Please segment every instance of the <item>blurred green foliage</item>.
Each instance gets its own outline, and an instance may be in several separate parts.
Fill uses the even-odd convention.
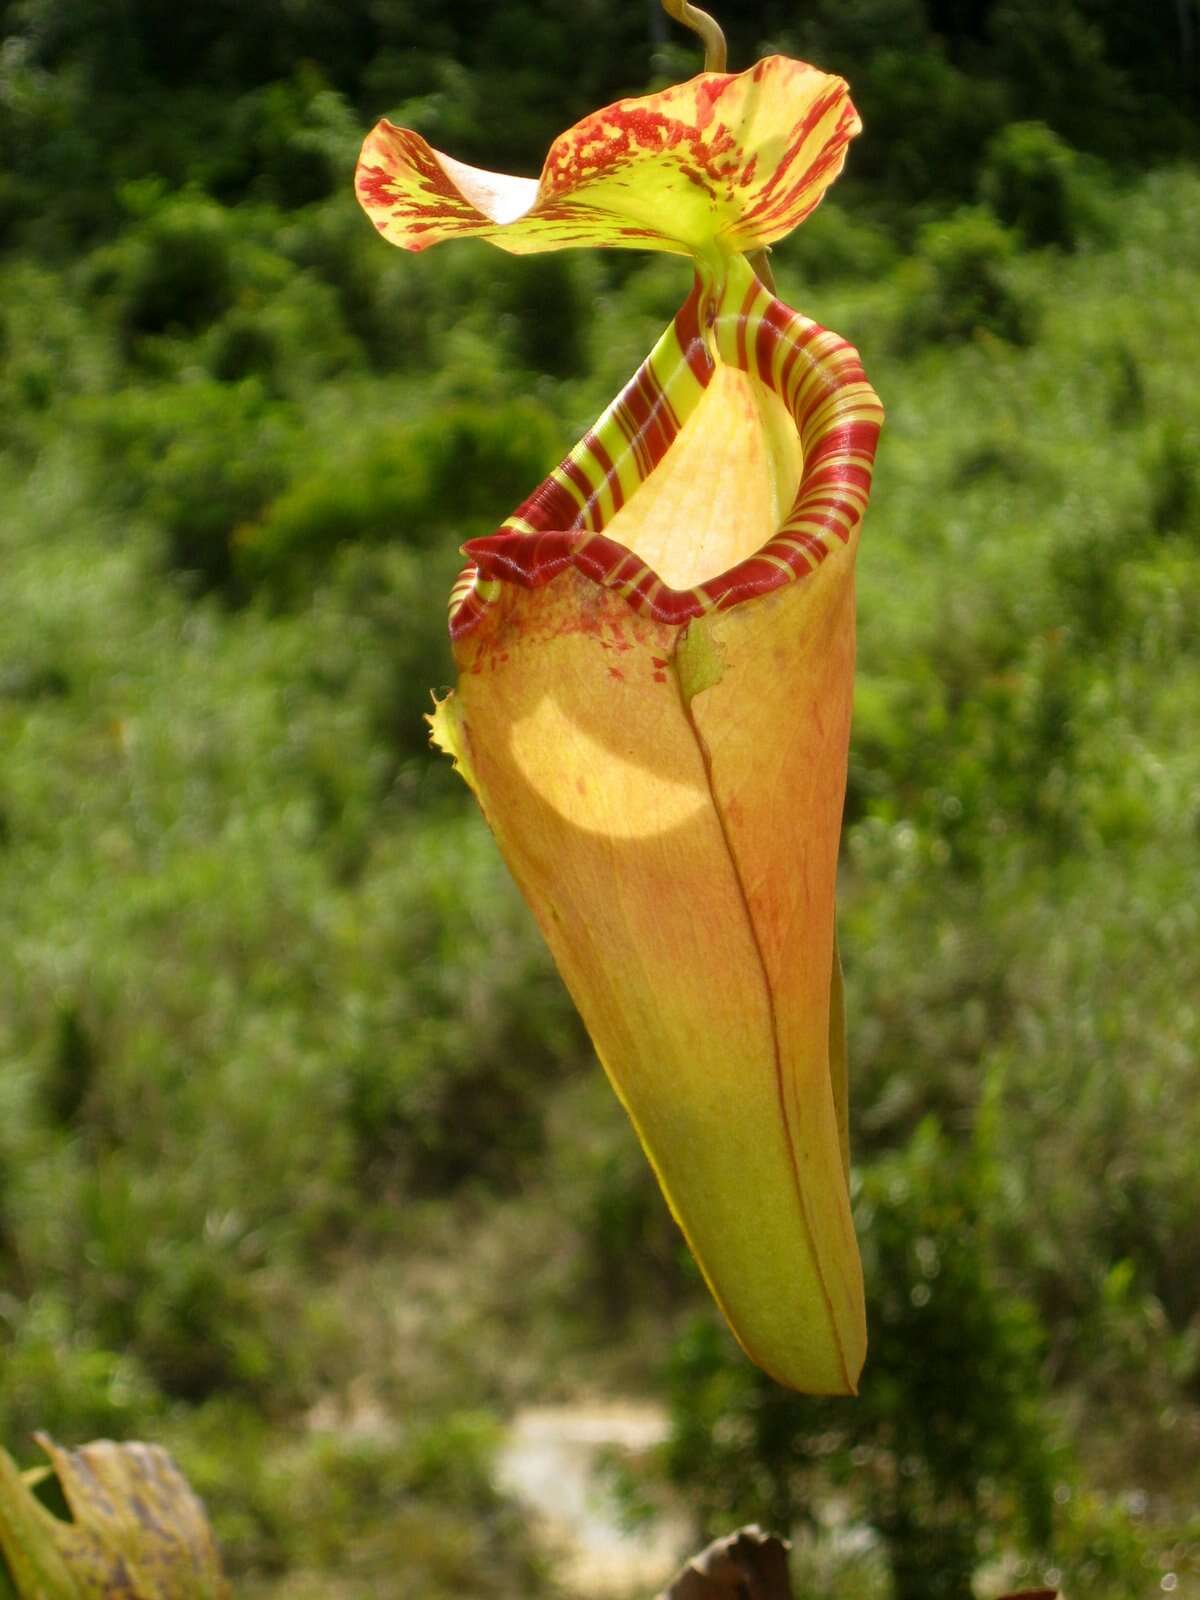
[[[348,194],[356,141],[374,114],[391,109],[466,159],[533,172],[553,134],[598,101],[692,69],[695,54],[648,9],[568,7],[315,3],[190,10],[23,0],[0,7],[0,571],[0,1435],[161,1437],[210,1504],[238,1592],[271,1600],[392,1594],[400,1560],[415,1597],[553,1592],[491,1470],[503,1417],[518,1403],[594,1390],[665,1392],[676,1432],[666,1465],[707,1522],[753,1513],[822,1539],[865,1596],[988,1593],[1052,1572],[1090,1600],[1135,1600],[1159,1572],[1200,1583],[1200,1320],[1197,847],[1200,836],[1200,337],[1193,309],[1200,254],[1196,57],[1185,8],[886,0],[725,8],[735,65],[786,46],[848,76],[866,123],[843,185],[774,257],[783,297],[854,339],[890,412],[861,562],[860,668],[841,892],[853,1076],[857,1202],[872,1299],[873,1354],[858,1403],[806,1402],[772,1389],[730,1347],[486,831],[425,735],[429,696],[453,681],[443,613],[460,542],[499,523],[614,394],[688,288],[674,259],[504,256],[477,244],[406,260],[382,247]]]
[[[1001,130],[989,144],[980,180],[981,195],[1004,224],[1017,230],[1027,246],[1059,246],[1068,250],[1076,248],[1091,214],[1098,218],[1101,212],[1093,200],[1089,206],[1089,188],[1081,181],[1081,167],[1076,153],[1044,123],[1014,123]]]
[[[923,343],[957,341],[986,335],[1016,344],[1029,344],[1035,331],[1036,314],[1028,298],[1012,287],[1010,268],[1016,254],[1016,239],[983,207],[961,209],[951,218],[926,224],[920,231],[915,252],[905,266],[905,305],[897,328],[901,352],[912,352]]]
[[[1034,1548],[1048,1549],[1052,1537],[1053,1465],[1040,1406],[1040,1333],[1032,1309],[1001,1284],[989,1262],[985,1200],[990,1178],[979,1152],[956,1153],[933,1121],[926,1121],[905,1150],[875,1164],[865,1175],[856,1198],[856,1221],[863,1237],[872,1354],[855,1400],[821,1401],[784,1392],[734,1351],[727,1334],[711,1316],[697,1321],[676,1346],[670,1372],[673,1430],[665,1461],[667,1473],[696,1508],[705,1532],[751,1519],[789,1528],[803,1516],[818,1517],[823,1497],[815,1486],[825,1477],[847,1497],[842,1513],[876,1531],[886,1552],[896,1600],[970,1600],[974,1573],[996,1526],[1017,1527]]]

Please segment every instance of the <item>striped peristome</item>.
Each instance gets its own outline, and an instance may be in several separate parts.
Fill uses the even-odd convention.
[[[740,257],[716,283],[699,273],[686,303],[634,377],[557,468],[493,534],[463,546],[470,561],[455,584],[450,598],[450,632],[457,639],[476,628],[507,582],[538,588],[569,566],[622,595],[635,612],[676,626],[771,591],[811,573],[837,543],[848,545],[855,536],[867,503],[883,411],[852,344],[775,299]],[[633,552],[605,535],[604,528],[661,461],[721,362],[752,375],[781,398],[795,422],[803,457],[801,480],[791,508],[770,539],[759,550],[706,582],[684,589],[673,589]]]

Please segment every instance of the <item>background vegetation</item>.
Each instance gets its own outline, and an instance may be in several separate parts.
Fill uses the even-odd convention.
[[[617,1392],[665,1397],[674,1438],[657,1466],[712,1530],[751,1514],[801,1534],[800,1581],[866,1597],[955,1600],[1045,1578],[1091,1600],[1200,1593],[1200,936],[1200,372],[1197,12],[1190,0],[1132,9],[1121,0],[824,0],[722,5],[735,66],[782,47],[848,76],[867,125],[836,195],[776,257],[783,296],[855,340],[890,413],[861,560],[861,667],[845,839],[842,922],[851,1024],[858,1211],[871,1288],[873,1351],[861,1400],[816,1403],[779,1392],[742,1360],[715,1318],[537,938],[463,789],[425,746],[427,690],[451,682],[443,609],[461,539],[493,527],[614,393],[682,298],[687,270],[672,260],[507,257],[470,244],[411,260],[385,248],[354,208],[349,179],[360,134],[385,110],[464,158],[532,173],[552,135],[596,103],[692,72],[696,54],[649,2],[262,0],[181,7],[148,0],[16,0],[0,10],[0,1438],[143,1436],[166,1442],[209,1503],[240,1596],[537,1597],[553,1585],[490,1473],[505,1417],[521,1402]]]

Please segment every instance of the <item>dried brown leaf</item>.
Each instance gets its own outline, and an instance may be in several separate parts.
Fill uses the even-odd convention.
[[[776,1536],[766,1534],[753,1524],[712,1543],[688,1563],[657,1600],[793,1600],[787,1558],[787,1543]]]
[[[0,1449],[0,1546],[21,1600],[228,1600],[229,1593],[203,1507],[163,1448],[149,1444],[98,1441],[71,1452],[40,1433],[35,1438],[51,1460],[73,1519],[68,1523],[48,1512],[6,1453]]]
[[[754,1524],[712,1543],[686,1566],[655,1600],[793,1600],[788,1570],[786,1542],[776,1536],[766,1534]],[[1044,1588],[1006,1595],[1001,1600],[1059,1600],[1058,1591]]]

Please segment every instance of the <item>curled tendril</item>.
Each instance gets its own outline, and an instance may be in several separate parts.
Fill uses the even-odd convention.
[[[727,60],[727,48],[724,33],[714,18],[706,12],[690,4],[688,0],[660,0],[667,14],[697,34],[703,43],[705,51],[704,71],[725,72]]]

